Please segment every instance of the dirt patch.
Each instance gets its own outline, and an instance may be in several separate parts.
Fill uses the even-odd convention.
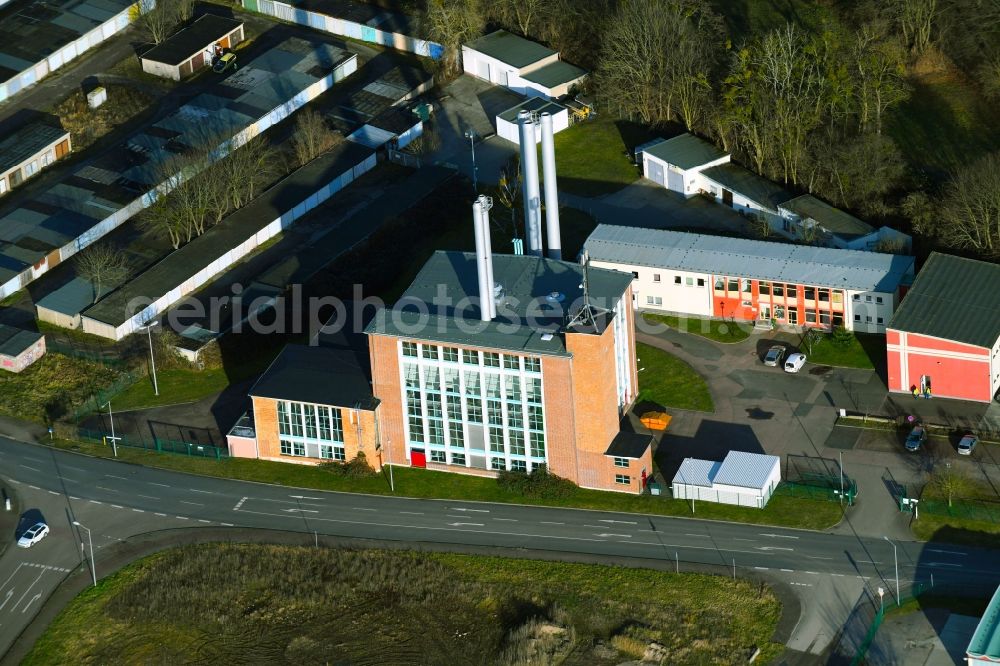
[[[63,127],[70,132],[74,150],[79,151],[88,147],[117,127],[127,122],[148,109],[155,102],[155,98],[150,94],[125,85],[110,84],[106,86],[108,98],[106,102],[96,109],[89,108],[86,95],[83,91],[76,91],[55,107],[54,113],[60,117]]]

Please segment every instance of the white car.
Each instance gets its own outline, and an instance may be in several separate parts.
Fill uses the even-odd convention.
[[[799,353],[794,353],[789,356],[785,362],[784,367],[785,372],[796,373],[805,365],[807,359],[806,355]]]
[[[39,522],[23,533],[17,543],[18,547],[29,548],[36,544],[49,534],[50,529],[45,523]]]

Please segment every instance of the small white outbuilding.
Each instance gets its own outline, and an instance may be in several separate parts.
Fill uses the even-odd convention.
[[[642,154],[643,175],[659,185],[688,197],[694,196],[703,190],[709,189],[701,172],[714,166],[729,163],[731,155],[720,150],[710,143],[690,134],[685,133],[667,140],[647,143],[635,151]]]
[[[686,457],[672,480],[673,497],[679,499],[691,499],[758,508],[764,508],[781,480],[780,458],[776,456],[736,451],[730,451],[722,462],[708,461]]]
[[[498,136],[519,146],[520,138],[518,118],[520,111],[526,110],[537,116],[547,112],[552,116],[553,133],[557,133],[569,127],[569,116],[567,107],[540,97],[532,97],[497,115],[496,122]],[[535,132],[536,144],[541,142],[541,133],[540,129]]]

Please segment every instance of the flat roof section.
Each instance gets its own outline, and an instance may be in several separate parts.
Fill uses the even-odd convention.
[[[553,116],[567,109],[566,107],[555,102],[547,100],[541,97],[530,97],[501,113],[496,117],[511,123],[517,123],[520,111],[525,110],[539,114],[547,112]]]
[[[586,70],[561,60],[548,64],[524,74],[522,78],[547,88],[553,88],[560,85],[574,82],[588,74]]]
[[[142,55],[142,59],[178,66],[199,52],[211,46],[243,25],[242,21],[219,16],[212,14],[204,14],[190,25],[159,44]]]
[[[781,204],[782,208],[788,210],[804,219],[812,219],[829,231],[839,236],[864,236],[875,231],[874,227],[853,216],[822,201],[811,195],[805,194]]]
[[[13,2],[0,10],[0,82],[7,80],[47,58],[68,44],[89,33],[129,7],[135,0],[38,0],[32,1]]]
[[[369,411],[375,410],[380,401],[372,395],[368,357],[352,351],[319,346],[287,345],[249,391],[249,396],[351,408],[355,407]]]
[[[989,661],[995,661],[1000,660],[1000,588],[998,588],[991,599],[974,633],[966,651],[968,656]]]
[[[0,324],[0,355],[5,355],[11,357],[17,357],[44,336],[42,334],[17,328],[4,324]]]
[[[0,175],[17,166],[49,146],[69,137],[69,132],[60,128],[42,123],[31,123],[18,129],[11,135],[0,141]]]
[[[1000,334],[1000,265],[940,253],[932,252],[886,328],[925,335],[992,349]]]
[[[464,44],[469,48],[516,68],[520,69],[549,57],[557,52],[542,45],[503,30],[499,30]]]
[[[475,253],[437,251],[427,262],[392,310],[383,310],[368,327],[368,332],[402,337],[433,340],[475,347],[505,349],[513,351],[562,355],[566,354],[563,336],[566,314],[576,312],[582,303],[583,267],[578,264],[526,255],[493,255],[494,281],[504,288],[498,303],[498,317],[490,322],[481,322],[478,301],[478,274]],[[588,273],[591,301],[601,307],[614,311],[632,280],[631,274],[591,267]],[[447,298],[447,303],[435,304],[442,297]],[[570,332],[585,333],[590,331],[572,330]]]
[[[914,257],[855,250],[828,248],[653,229],[600,224],[584,244],[593,261],[699,272],[717,276],[736,277],[862,291],[893,293],[913,270]]]
[[[706,168],[701,174],[722,187],[739,194],[776,214],[779,205],[791,199],[793,195],[777,184],[737,164],[729,163]]]
[[[632,459],[637,459],[641,458],[653,443],[653,439],[652,435],[622,431],[615,436],[605,454],[606,456],[617,457],[622,457]]]
[[[685,170],[700,166],[727,156],[727,153],[719,149],[712,144],[689,133],[686,133],[666,140],[644,149],[643,153],[647,153],[660,160]]]

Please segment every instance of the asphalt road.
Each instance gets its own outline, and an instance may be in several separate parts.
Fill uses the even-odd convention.
[[[0,438],[0,477],[20,494],[24,511],[38,511],[53,529],[50,536],[31,550],[10,548],[0,560],[0,649],[2,655],[66,573],[84,561],[81,544],[88,550],[87,533],[72,526],[75,519],[92,530],[99,576],[102,549],[129,536],[158,529],[207,526],[262,528],[401,542],[457,544],[607,556],[615,559],[642,558],[692,563],[765,571],[802,588],[805,611],[791,642],[798,650],[816,648],[818,626],[835,624],[815,596],[837,596],[837,605],[852,605],[852,599],[840,598],[847,589],[855,600],[863,586],[895,588],[893,546],[884,540],[768,527],[609,512],[325,492],[194,476],[83,456]],[[946,582],[991,584],[1000,581],[1000,568],[990,550],[897,541],[900,585],[905,591],[913,580]],[[828,626],[827,643],[834,631]]]

